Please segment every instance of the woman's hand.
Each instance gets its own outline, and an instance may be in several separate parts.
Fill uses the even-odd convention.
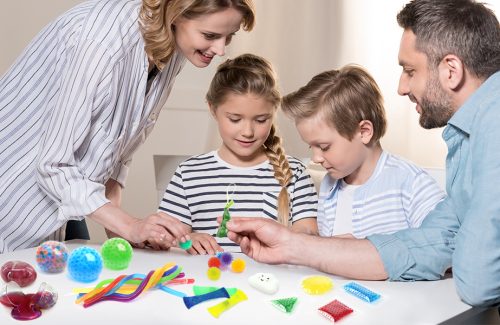
[[[92,219],[102,225],[110,231],[122,237],[132,243],[136,246],[141,247],[147,241],[150,246],[155,249],[167,249],[173,246],[176,246],[179,241],[184,242],[189,240],[190,227],[184,224],[177,219],[162,213],[155,213],[143,219],[136,218],[129,215],[119,208],[111,203],[107,203],[90,215]]]
[[[159,212],[151,215],[143,219],[139,219],[132,228],[132,238],[139,238],[143,240],[135,242],[137,247],[149,247],[155,250],[166,250],[172,247],[178,246],[178,242],[184,242],[190,239],[189,235],[191,228],[180,221],[179,220],[164,213]],[[149,236],[144,240],[145,236]]]

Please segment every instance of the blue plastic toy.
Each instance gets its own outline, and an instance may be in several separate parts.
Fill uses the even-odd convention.
[[[75,280],[81,282],[91,282],[96,280],[100,274],[102,270],[103,266],[103,262],[101,257],[98,251],[94,249],[89,247],[83,246],[72,251],[69,257],[68,262],[68,271],[71,277]]]

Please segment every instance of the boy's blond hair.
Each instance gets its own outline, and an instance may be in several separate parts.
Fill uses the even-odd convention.
[[[379,88],[372,76],[364,69],[355,65],[348,65],[338,70],[326,71],[315,76],[306,85],[284,97],[281,105],[283,111],[297,122],[303,119],[314,117],[324,118],[327,123],[336,129],[338,133],[350,141],[359,129],[359,123],[364,120],[370,121],[373,125],[373,136],[369,144],[376,144],[385,133],[386,129],[386,119],[382,96]]]
[[[228,95],[233,94],[239,95],[252,94],[263,98],[269,102],[277,109],[280,103],[281,96],[278,88],[276,75],[270,62],[261,57],[250,54],[243,54],[233,59],[229,59],[219,65],[209,87],[206,97],[208,103],[215,108],[225,102]],[[283,149],[281,137],[277,136],[277,128],[273,122],[269,135],[264,144],[264,150],[274,170],[274,176],[278,181],[282,188],[278,196],[278,222],[286,226],[289,226],[290,201],[287,188],[293,177],[288,160]]]
[[[255,8],[252,0],[143,0],[139,16],[140,29],[144,39],[145,45],[145,50],[150,60],[161,70],[170,59],[175,51],[176,47],[175,37],[173,29],[174,22],[179,18],[194,19],[201,16],[214,13],[219,12],[228,8],[234,8],[243,14],[242,24],[243,30],[250,31],[253,27],[255,23]]]

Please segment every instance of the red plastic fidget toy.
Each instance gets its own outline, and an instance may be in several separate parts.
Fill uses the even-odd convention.
[[[336,322],[347,315],[353,312],[353,309],[345,305],[336,299],[331,302],[327,304],[320,308],[319,307],[319,312],[324,316],[330,320],[334,322]]]

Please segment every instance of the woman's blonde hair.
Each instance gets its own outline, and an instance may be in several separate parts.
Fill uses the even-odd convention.
[[[277,109],[280,103],[280,93],[278,89],[276,75],[270,62],[261,57],[250,54],[243,54],[233,59],[229,59],[219,65],[209,87],[206,97],[207,102],[214,108],[224,103],[228,95],[233,94],[239,95],[252,94],[263,98],[272,104]],[[289,163],[282,145],[282,140],[277,134],[277,128],[273,122],[269,135],[264,144],[264,150],[274,170],[274,175],[282,188],[278,196],[278,214],[277,218],[280,223],[287,226],[289,225],[290,206],[290,201],[287,188],[293,176]]]
[[[145,50],[150,60],[161,70],[169,60],[173,54],[176,47],[173,25],[176,20],[181,17],[188,19],[194,19],[201,16],[216,13],[231,7],[241,12],[243,17],[242,24],[243,30],[250,31],[253,27],[255,23],[255,9],[252,0],[143,0],[139,16],[140,29],[144,39],[145,45]]]
[[[377,144],[386,131],[386,119],[382,96],[379,88],[372,76],[365,70],[359,66],[353,65],[347,65],[338,70],[332,70],[323,72],[313,77],[306,85],[284,97],[281,106],[284,113],[293,118],[296,122],[303,119],[320,116],[330,125],[334,127],[340,135],[350,141],[359,129],[359,123],[364,120],[370,121],[373,126],[373,135],[369,144]]]

